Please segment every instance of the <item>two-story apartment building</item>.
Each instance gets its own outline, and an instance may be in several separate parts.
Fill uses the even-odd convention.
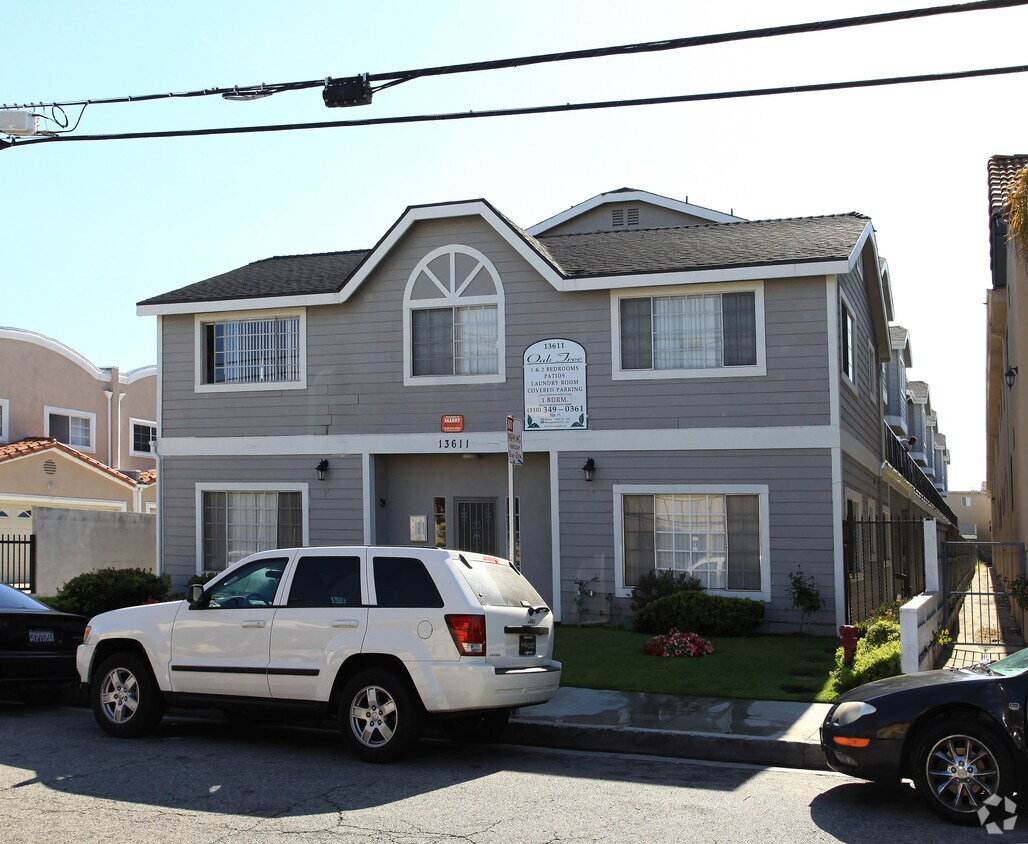
[[[896,467],[886,470],[882,364],[892,355],[892,297],[870,219],[858,214],[751,221],[641,191],[619,190],[592,198],[525,231],[483,199],[408,207],[372,249],[270,258],[144,301],[137,312],[158,317],[162,565],[176,583],[201,570],[219,569],[253,550],[304,543],[428,543],[515,557],[561,618],[602,618],[626,606],[637,578],[653,568],[690,572],[712,591],[764,600],[769,624],[795,621],[787,593],[790,571],[812,574],[828,605],[819,620],[826,629],[844,618],[843,521],[892,513],[943,515]],[[507,415],[524,418],[524,464],[515,470],[516,550],[512,556],[507,537]]]
[[[1019,373],[1019,365],[1028,355],[1028,253],[1024,239],[1010,241],[1011,191],[1020,188],[1023,202],[1028,155],[991,157],[988,165],[991,271],[992,286],[987,292],[988,335],[987,344],[987,403],[986,418],[987,452],[986,462],[987,484],[992,500],[992,527],[994,541],[1025,542],[1028,536],[1028,451],[1025,445],[1026,423],[1028,419],[1028,389]]]
[[[61,342],[34,332],[13,328],[0,329],[0,535],[26,535],[33,532],[32,508],[45,507],[151,513],[157,500],[154,479],[156,462],[150,443],[156,436],[156,395],[157,373],[155,365],[123,373],[117,367],[99,368]]]

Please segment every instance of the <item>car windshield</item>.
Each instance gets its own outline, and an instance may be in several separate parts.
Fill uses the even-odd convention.
[[[1008,676],[1020,673],[1028,669],[1028,648],[1024,648],[1005,658],[989,664],[989,668],[995,673]]]
[[[50,608],[23,593],[4,584],[0,584],[0,609],[39,610],[49,610]]]

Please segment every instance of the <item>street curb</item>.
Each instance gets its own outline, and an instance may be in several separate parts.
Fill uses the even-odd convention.
[[[578,724],[558,724],[523,718],[512,720],[503,738],[504,743],[554,748],[651,755],[818,770],[829,770],[819,744],[813,742],[740,735],[658,730],[642,728],[599,726]]]

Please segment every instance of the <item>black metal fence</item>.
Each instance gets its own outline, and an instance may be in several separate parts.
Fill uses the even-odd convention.
[[[1009,649],[1024,646],[1025,610],[1018,599],[1025,593],[1017,587],[1023,583],[1026,575],[1025,547],[1023,543],[977,542],[945,542],[944,546],[943,579],[947,603],[947,625],[955,646],[975,646],[980,649],[1001,646]]]
[[[35,536],[20,536],[0,535],[0,581],[26,592],[35,592],[36,582],[36,545]]]
[[[925,588],[924,522],[919,520],[865,521],[856,520],[844,522],[844,553],[847,623],[855,624],[865,620],[875,610],[887,602],[907,599],[923,592]]]

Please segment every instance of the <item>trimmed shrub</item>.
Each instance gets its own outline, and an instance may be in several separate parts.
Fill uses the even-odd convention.
[[[685,573],[677,573],[667,570],[659,570],[653,569],[640,577],[637,585],[633,588],[632,597],[632,612],[637,612],[647,606],[655,600],[683,591],[700,591],[702,587],[698,579]]]
[[[166,600],[171,579],[166,575],[159,576],[148,570],[140,568],[120,569],[106,568],[76,576],[62,586],[55,597],[48,600],[48,605],[57,610],[75,613],[90,617],[113,609]]]
[[[870,614],[865,620],[857,624],[857,633],[859,637],[866,635],[869,626],[880,620],[884,620],[894,622],[898,626],[900,617],[899,612],[900,608],[904,602],[898,600],[885,603],[881,605]]]
[[[694,631],[702,635],[741,636],[752,635],[763,621],[765,606],[763,602],[751,599],[712,595],[704,591],[682,591],[655,600],[634,615],[634,626],[637,631],[652,634],[665,634],[674,629]]]
[[[865,623],[864,632],[858,641],[852,666],[844,665],[844,648],[839,648],[836,653],[836,667],[831,674],[837,694],[842,693],[865,683],[900,675],[902,671],[902,657],[899,622],[888,618],[889,612],[875,614]]]

